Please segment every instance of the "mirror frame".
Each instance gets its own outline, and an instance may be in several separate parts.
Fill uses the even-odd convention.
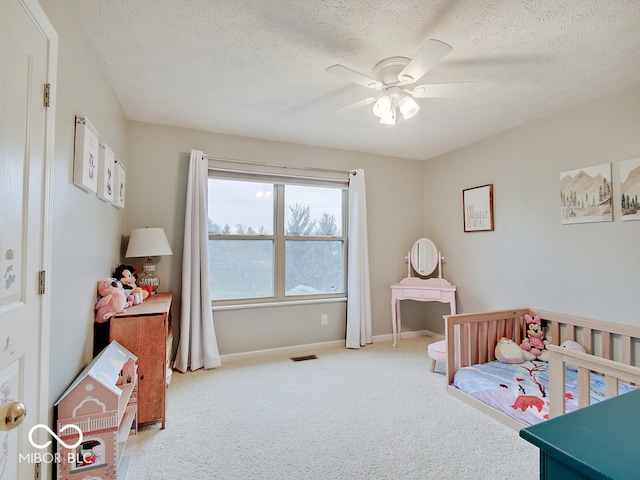
[[[413,245],[410,252],[410,263],[416,273],[421,276],[427,276],[432,274],[439,265],[439,252],[434,242],[427,238],[420,238]],[[429,265],[427,265],[427,270],[422,270],[421,271],[418,258],[420,245],[426,245],[430,247],[431,254],[429,260]]]

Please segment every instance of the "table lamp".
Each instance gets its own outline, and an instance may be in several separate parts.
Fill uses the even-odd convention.
[[[160,281],[156,273],[156,266],[151,257],[155,256],[172,255],[172,251],[163,228],[137,228],[132,230],[126,252],[124,256],[128,258],[137,257],[148,257],[142,268],[142,274],[138,276],[136,283],[139,287],[144,287],[151,286],[154,294],[160,285]]]

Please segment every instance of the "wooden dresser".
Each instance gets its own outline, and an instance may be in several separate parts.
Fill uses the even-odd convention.
[[[165,427],[166,415],[167,369],[171,368],[172,337],[172,293],[167,292],[150,296],[140,304],[127,308],[126,311],[113,317],[110,322],[110,341],[115,340],[138,357],[138,423],[142,424],[161,421],[163,430]]]

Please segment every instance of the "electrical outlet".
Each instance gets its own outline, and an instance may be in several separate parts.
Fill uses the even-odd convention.
[[[328,325],[328,315],[326,314],[322,314],[321,317],[321,325]]]

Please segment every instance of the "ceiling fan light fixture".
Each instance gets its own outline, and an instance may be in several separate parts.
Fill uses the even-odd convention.
[[[374,104],[373,109],[373,114],[379,118],[383,118],[384,116],[388,115],[392,108],[392,100],[390,96],[386,95],[382,95]]]
[[[414,99],[409,96],[405,96],[399,100],[399,105],[400,111],[404,119],[409,119],[416,115],[420,108],[418,104]]]
[[[415,99],[431,97],[442,97],[457,96],[466,91],[472,82],[455,82],[443,84],[428,84],[418,85],[411,89],[411,85],[418,81],[447,55],[453,50],[451,46],[439,40],[429,39],[412,59],[401,56],[389,57],[378,62],[373,69],[373,77],[361,73],[339,64],[334,65],[325,69],[328,73],[345,78],[356,84],[381,91],[378,97],[370,97],[364,100],[342,108],[335,111],[350,111],[361,106],[373,103],[372,113],[380,119],[380,123],[395,125],[398,115],[402,116],[401,121],[412,118],[421,110]]]
[[[391,105],[391,106],[387,113],[384,115],[380,117],[380,124],[389,125],[395,125],[396,123],[396,109],[395,105]]]

